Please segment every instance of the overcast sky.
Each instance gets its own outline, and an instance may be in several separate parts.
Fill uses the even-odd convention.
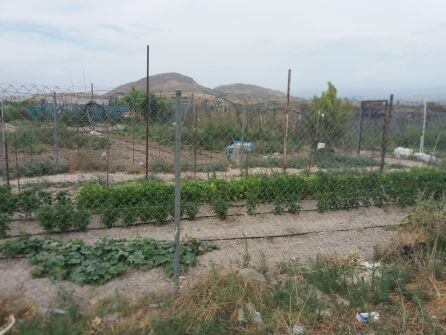
[[[0,82],[52,84],[83,86],[85,81],[102,88],[109,88],[145,76],[145,45],[151,44],[151,74],[166,72],[178,72],[192,77],[199,83],[210,87],[237,82],[250,83],[285,91],[287,70],[291,68],[293,72],[292,88],[295,95],[321,91],[330,79],[341,92],[362,92],[380,89],[421,91],[446,87],[446,0],[304,0],[276,1],[252,0],[140,0],[75,1],[53,0],[0,0]]]

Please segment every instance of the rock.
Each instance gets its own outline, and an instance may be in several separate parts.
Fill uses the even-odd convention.
[[[252,280],[261,282],[265,282],[266,281],[264,276],[254,269],[250,268],[244,268],[239,271],[239,275],[246,280]]]
[[[247,305],[246,303],[246,308],[249,313],[251,319],[253,323],[258,324],[264,323],[263,322],[261,315],[258,311],[256,311],[255,307],[252,303],[248,303]]]
[[[322,310],[320,313],[321,316],[324,317],[330,318],[332,315],[332,311],[327,309],[328,310]]]
[[[247,321],[246,322],[245,314],[243,308],[244,307],[240,307],[238,310],[237,315],[237,320],[240,326],[245,325]]]
[[[414,154],[414,157],[417,159],[425,162],[428,163],[436,161],[436,157],[432,155],[421,152],[418,152]]]
[[[349,302],[345,299],[342,297],[338,295],[337,294],[336,300],[339,305],[341,305],[348,306],[349,304]]]
[[[55,308],[54,309],[50,309],[49,308],[48,313],[58,315],[67,315],[68,313],[68,311],[63,309]]]
[[[397,158],[407,158],[413,155],[413,150],[408,148],[400,147],[398,147],[394,149],[394,156]]]
[[[292,333],[294,335],[298,335],[305,334],[305,328],[299,325],[295,324],[294,326],[293,324]]]
[[[121,320],[121,318],[122,318],[120,313],[116,312],[117,313],[110,314],[103,317],[102,320],[105,325],[111,325]]]

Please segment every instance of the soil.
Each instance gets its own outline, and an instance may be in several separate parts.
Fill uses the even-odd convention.
[[[390,247],[397,240],[397,233],[381,227],[397,223],[408,213],[408,209],[389,208],[385,209],[370,207],[347,211],[336,211],[324,213],[308,211],[293,215],[289,214],[278,215],[266,214],[231,216],[224,221],[215,218],[199,219],[192,221],[182,220],[182,237],[192,236],[204,239],[239,238],[235,240],[216,241],[219,249],[200,256],[199,263],[188,271],[182,281],[183,287],[191,285],[213,266],[240,268],[242,259],[249,253],[252,264],[259,264],[259,260],[262,256],[270,267],[289,258],[297,258],[304,262],[319,255],[336,253],[343,255],[355,250],[365,259],[372,257],[375,245],[382,249]],[[32,298],[41,309],[53,306],[59,287],[70,289],[86,308],[97,300],[118,292],[130,295],[139,295],[145,293],[163,293],[171,290],[171,280],[164,275],[161,269],[146,271],[132,271],[101,286],[86,285],[81,286],[65,281],[53,282],[46,278],[32,278],[30,273],[32,266],[23,259],[7,260],[0,260],[0,295],[17,294],[24,298]],[[137,236],[144,236],[160,239],[173,239],[173,223],[162,226],[149,224],[125,228],[115,228],[104,230],[92,230],[82,233],[70,233],[56,236],[63,238],[79,238],[91,244],[102,236],[118,238],[129,238]],[[16,231],[22,226],[33,226],[38,229],[34,222],[14,222],[12,229]],[[284,237],[276,237],[249,239],[249,237],[301,234],[307,234]],[[242,213],[244,208],[236,207],[233,214]],[[258,211],[268,211],[269,207],[259,207]],[[311,207],[311,203],[307,203],[306,207]]]

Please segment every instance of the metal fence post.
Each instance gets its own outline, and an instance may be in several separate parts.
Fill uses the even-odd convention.
[[[175,149],[174,147],[175,155],[175,208],[174,206],[175,211],[174,215],[175,229],[174,252],[174,261],[173,265],[174,275],[174,286],[175,292],[179,292],[179,283],[180,261],[180,221],[181,199],[181,90],[176,90],[175,115]]]
[[[286,173],[287,162],[288,156],[288,137],[289,117],[289,111],[290,91],[291,73],[291,69],[288,70],[287,92],[286,110],[285,113],[285,127],[284,132],[285,130],[284,139],[284,144],[282,168],[283,173]]]
[[[150,56],[150,49],[149,45],[147,45],[147,49],[146,70],[146,95],[148,103],[148,106],[145,106],[146,110],[145,129],[145,178],[148,179],[149,165],[149,118],[151,114],[151,109],[150,86],[150,81],[149,76],[150,62],[149,64]]]
[[[360,155],[361,147],[362,134],[363,122],[363,107],[364,103],[362,100],[360,104],[359,118],[358,125],[357,144],[357,153],[358,157]]]
[[[2,137],[4,148],[4,152],[5,166],[6,178],[7,184],[9,187],[10,183],[9,166],[8,155],[8,151],[6,139],[5,134],[5,128],[4,109],[4,101],[2,98],[1,105],[1,110],[2,130]]]
[[[58,134],[58,129],[57,110],[57,103],[56,92],[53,92],[53,109],[54,107],[53,114],[53,133],[54,149],[53,147],[54,153],[54,158],[56,162],[57,165],[59,161],[59,157]]]
[[[391,114],[393,103],[393,94],[391,94],[390,97],[389,102],[386,106],[384,117],[382,135],[381,152],[381,156],[380,171],[383,172],[385,163],[385,158],[387,146],[388,138],[388,131]]]

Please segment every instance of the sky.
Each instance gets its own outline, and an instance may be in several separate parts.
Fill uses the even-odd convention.
[[[177,72],[194,78],[198,83],[210,87],[233,83],[248,83],[286,91],[287,69],[292,69],[292,94],[300,96],[315,94],[326,88],[327,81],[333,82],[342,95],[355,95],[380,94],[385,92],[446,93],[446,0],[269,0],[126,0],[128,1],[0,0],[0,83],[62,85],[82,88],[92,82],[99,88],[106,89],[145,77],[146,45],[150,44],[150,73]]]

